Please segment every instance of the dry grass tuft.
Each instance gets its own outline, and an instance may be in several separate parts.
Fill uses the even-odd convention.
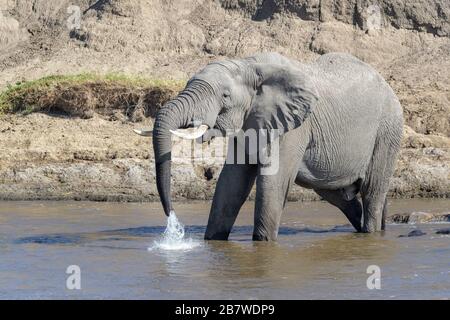
[[[32,112],[61,113],[75,117],[90,118],[96,113],[104,115],[113,115],[118,111],[122,112],[132,121],[140,121],[145,117],[153,117],[158,109],[168,100],[176,95],[184,87],[184,81],[178,81],[150,79],[136,77],[132,77],[120,74],[97,75],[93,74],[80,74],[68,76],[49,76],[37,80],[17,83],[7,88],[4,92],[0,93],[0,113],[16,113],[27,114]]]

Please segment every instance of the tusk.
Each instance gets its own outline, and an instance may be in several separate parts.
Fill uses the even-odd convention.
[[[144,136],[152,136],[153,132],[152,130],[138,129],[133,129],[134,132],[139,135]]]
[[[192,139],[190,140],[196,139],[200,137],[208,130],[208,126],[206,125],[200,125],[200,126],[193,128],[170,130],[171,133],[175,135],[184,139]]]

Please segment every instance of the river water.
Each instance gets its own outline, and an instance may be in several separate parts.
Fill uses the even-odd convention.
[[[450,236],[435,234],[436,230],[450,227],[444,223],[413,225],[388,225],[385,234],[357,234],[348,226],[345,217],[333,207],[323,202],[289,203],[283,218],[277,243],[252,242],[253,203],[247,203],[241,211],[229,241],[202,241],[209,210],[209,202],[176,203],[176,214],[185,227],[185,236],[194,244],[181,250],[166,250],[155,245],[164,231],[167,222],[159,203],[33,202],[0,202],[0,299],[50,299],[54,298],[71,299],[97,298],[108,299],[328,299],[336,298],[365,299],[450,299]],[[441,212],[449,211],[450,200],[395,200],[389,202],[391,214],[416,211]],[[67,268],[73,264],[80,268],[80,290],[70,290],[66,288]],[[372,265],[379,266],[381,289],[367,289],[367,268]],[[427,234],[419,237],[398,237],[418,228]]]

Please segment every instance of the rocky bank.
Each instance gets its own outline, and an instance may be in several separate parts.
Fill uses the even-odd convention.
[[[86,0],[0,0],[0,90],[19,81],[38,79],[46,75],[91,72],[102,73],[115,72],[157,78],[184,80],[209,61],[226,57],[242,57],[261,51],[275,51],[302,61],[310,61],[327,52],[338,51],[348,52],[371,64],[388,80],[400,99],[404,109],[405,122],[403,147],[391,186],[390,197],[448,197],[450,193],[449,117],[450,113],[450,3],[446,0],[387,1],[343,0],[112,0],[90,1]],[[157,199],[150,140],[133,134],[132,128],[151,127],[151,114],[133,118],[128,112],[129,106],[123,106],[123,110],[107,115],[95,112],[86,117],[48,111],[26,114],[0,114],[0,199],[72,199],[136,201]],[[210,199],[224,157],[210,152],[221,148],[219,139],[211,146],[204,146],[207,157],[200,159],[193,156],[181,141],[176,141],[172,191],[176,199]],[[318,199],[313,192],[294,186],[289,196],[290,200],[305,200]]]

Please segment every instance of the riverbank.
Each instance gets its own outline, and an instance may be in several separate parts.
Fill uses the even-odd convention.
[[[0,117],[0,200],[81,200],[104,201],[158,201],[155,179],[153,155],[150,137],[141,137],[132,132],[134,128],[151,128],[155,111],[182,88],[182,82],[169,82],[140,79],[115,75],[80,75],[67,77],[49,77],[29,83],[20,83],[3,92],[0,98],[3,113]],[[449,139],[441,136],[419,134],[406,125],[403,147],[391,185],[390,197],[397,198],[435,197],[445,198],[450,196],[448,180],[450,169],[450,156],[447,148]],[[173,154],[172,191],[174,200],[211,200],[224,157],[213,153],[226,142],[220,138],[203,147],[202,158],[191,156],[191,145],[175,138]],[[314,192],[294,185],[288,199],[294,201],[319,200]],[[254,198],[254,189],[250,197]]]

